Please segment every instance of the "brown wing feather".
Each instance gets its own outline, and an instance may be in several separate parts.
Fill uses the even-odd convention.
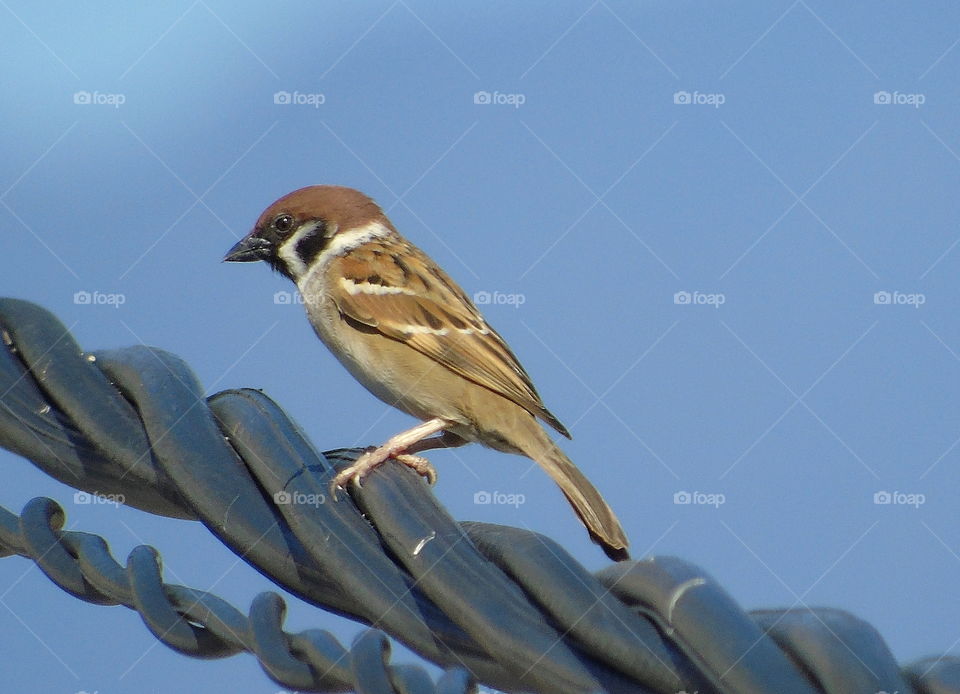
[[[507,398],[541,419],[568,438],[569,432],[544,405],[526,372],[501,336],[486,323],[482,316],[460,287],[418,249],[409,244],[401,257],[384,254],[374,248],[354,249],[349,258],[341,258],[337,274],[343,278],[335,297],[339,310],[346,316],[376,329],[386,336],[403,342],[458,374]],[[372,272],[370,262],[373,254],[379,254],[376,273]]]

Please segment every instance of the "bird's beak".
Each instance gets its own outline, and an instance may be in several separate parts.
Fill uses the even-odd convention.
[[[249,262],[267,259],[272,249],[273,245],[270,241],[256,235],[256,230],[235,244],[223,258],[223,262]]]

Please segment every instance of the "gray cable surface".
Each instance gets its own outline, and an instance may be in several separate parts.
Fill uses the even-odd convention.
[[[335,503],[312,505],[281,502],[300,494],[326,495],[329,478],[359,452],[341,449],[319,454],[273,401],[254,389],[224,391],[208,398],[188,367],[174,355],[146,346],[85,354],[54,315],[29,302],[0,298],[0,445],[25,457],[61,482],[91,493],[122,494],[127,504],[159,515],[199,520],[237,555],[275,583],[309,603],[368,625],[348,649],[322,629],[290,634],[282,631],[285,603],[276,593],[261,593],[246,616],[213,594],[164,583],[158,556],[150,546],[135,547],[123,567],[112,558],[105,538],[62,530],[65,512],[52,499],[33,499],[18,516],[0,507],[0,557],[15,554],[33,559],[53,582],[81,600],[135,609],[156,637],[180,653],[208,659],[251,652],[275,682],[300,691],[467,692],[478,682],[504,690],[555,692],[839,692],[960,693],[960,658],[933,658],[901,668],[872,627],[837,609],[744,612],[707,573],[671,556],[621,563],[592,575],[549,538],[516,528],[453,521],[415,472],[391,463]],[[434,682],[420,666],[390,665],[388,634],[447,671]]]

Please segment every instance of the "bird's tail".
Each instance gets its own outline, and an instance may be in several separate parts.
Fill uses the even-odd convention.
[[[529,437],[536,443],[523,452],[540,465],[561,489],[571,505],[587,529],[593,541],[600,545],[608,557],[616,561],[622,561],[630,558],[627,550],[628,540],[615,514],[598,491],[576,466],[550,438],[538,423],[532,422],[539,435]]]

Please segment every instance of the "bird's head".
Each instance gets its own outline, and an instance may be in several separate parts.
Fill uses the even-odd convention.
[[[323,263],[325,258],[340,254],[351,247],[392,232],[392,226],[379,206],[368,196],[351,188],[328,185],[316,185],[300,189],[286,195],[272,204],[261,214],[252,231],[233,246],[224,257],[224,262],[239,262],[266,261],[272,268],[296,282],[306,275],[312,267]]]

